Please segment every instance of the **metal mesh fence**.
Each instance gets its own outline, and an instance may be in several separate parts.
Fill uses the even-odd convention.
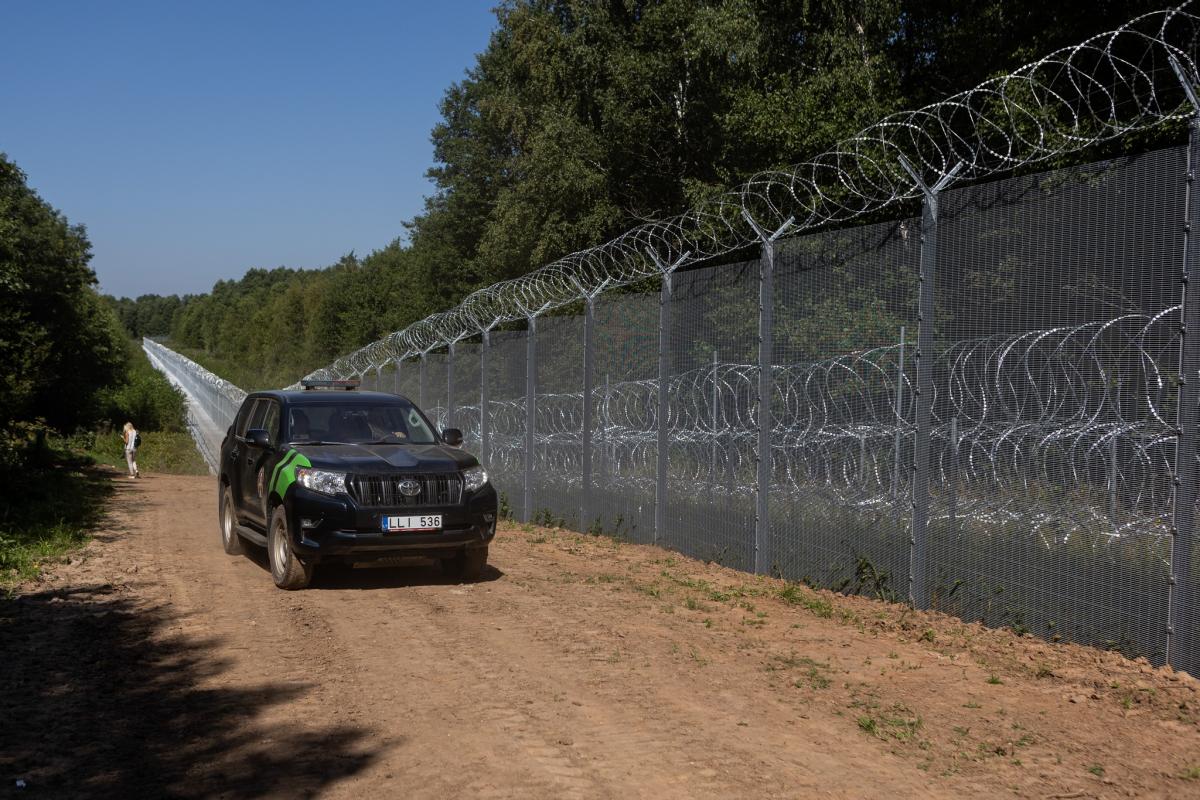
[[[453,362],[453,413],[450,419],[451,427],[456,427],[463,431],[465,448],[472,452],[481,453],[482,435],[480,412],[481,402],[481,344],[476,342],[461,342],[456,345]]]
[[[667,437],[666,510],[658,542],[691,555],[741,569],[754,569],[755,482],[754,448],[757,434],[754,401],[757,378],[757,293],[758,261],[675,273],[672,280],[667,330]]]
[[[892,115],[803,165],[764,174],[675,218],[640,225],[613,240],[471,295],[462,304],[363,347],[314,374],[324,377],[360,376],[417,400],[441,427],[453,422],[477,446],[510,513],[667,546],[738,567],[935,608],[987,623],[1116,649],[1200,671],[1200,563],[1195,526],[1200,440],[1200,293],[1181,290],[1200,262],[1200,211],[1189,176],[1200,162],[1200,101],[1195,90],[1199,20],[1178,8],[1148,16],[924,109]],[[1124,159],[949,189],[952,182],[1015,174],[1100,142],[1192,117],[1191,145]],[[231,395],[179,356],[148,346],[157,365],[174,376],[200,410],[194,432],[230,412]],[[922,216],[847,228],[867,215],[876,221],[920,201]],[[758,260],[712,266],[755,243],[763,249]],[[584,302],[585,316],[556,316]]]
[[[541,319],[537,323],[536,372],[536,415],[531,518],[537,521],[579,528],[582,499],[582,450],[583,316],[558,316]]]
[[[1171,376],[1178,343],[1178,276],[1183,255],[1184,148],[946,192],[939,201],[936,308],[929,569],[932,605],[966,618],[1113,648],[1161,662],[1165,656],[1170,553],[1169,523],[1175,440]]]
[[[420,359],[409,359],[399,362],[396,391],[410,400],[420,404],[421,384],[420,380],[421,364]]]
[[[659,299],[656,295],[627,294],[602,298],[595,303],[595,377],[596,429],[592,434],[593,463],[596,474],[589,528],[640,542],[653,542],[657,446],[656,376],[658,347],[657,330]]]
[[[1179,272],[1184,262],[1188,148],[1182,148],[946,191],[927,199],[925,216],[780,240],[753,261],[668,273],[659,291],[611,293],[594,299],[590,360],[584,315],[541,317],[530,330],[491,331],[486,340],[385,367],[377,382],[417,400],[441,428],[453,423],[482,456],[512,516],[662,544],[694,556],[840,590],[909,601],[968,619],[1110,648],[1195,670],[1198,620],[1188,588],[1197,582],[1195,545],[1174,535],[1179,516],[1181,306]],[[240,402],[237,390],[162,346],[148,341],[150,357],[188,393],[196,439],[212,452]],[[770,382],[760,385],[762,319],[770,321]],[[592,384],[590,430],[584,425],[588,363]]]
[[[185,394],[187,401],[187,426],[204,460],[215,475],[218,465],[221,442],[246,395],[244,391],[224,380],[192,361],[148,338],[143,338],[143,348],[153,366],[165,374],[172,384]]]
[[[839,590],[848,589],[891,599],[908,596],[913,400],[911,341],[916,331],[917,262],[920,250],[919,221],[910,219],[784,241],[778,251],[775,276],[775,394],[773,402],[771,529],[774,566],[782,575]]]
[[[487,357],[489,456],[488,467],[501,498],[502,509],[507,507],[515,518],[527,519],[524,496],[526,413],[525,393],[527,336],[524,331],[510,332],[492,332]]]

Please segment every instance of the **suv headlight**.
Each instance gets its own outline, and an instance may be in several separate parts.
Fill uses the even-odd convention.
[[[486,470],[481,466],[476,465],[463,471],[464,486],[465,492],[473,492],[483,487],[488,481],[488,476]]]
[[[304,487],[317,492],[332,495],[345,492],[346,473],[333,472],[324,470],[303,467],[296,470],[296,479]]]

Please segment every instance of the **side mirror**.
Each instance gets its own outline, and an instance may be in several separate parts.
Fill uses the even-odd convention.
[[[248,443],[256,447],[267,448],[271,446],[270,438],[268,432],[264,429],[250,429],[246,434],[246,439]]]
[[[461,430],[456,428],[447,428],[442,431],[442,437],[446,444],[455,447],[461,447],[463,440],[463,435]]]

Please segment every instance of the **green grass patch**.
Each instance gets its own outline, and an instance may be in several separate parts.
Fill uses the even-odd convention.
[[[207,475],[209,470],[189,433],[185,431],[141,431],[142,445],[137,454],[137,460],[140,471],[174,474]],[[124,445],[119,431],[107,432],[78,433],[63,440],[62,446],[88,457],[96,463],[112,466],[123,472],[127,469],[124,454]]]
[[[789,583],[777,591],[777,596],[782,600],[793,605],[800,605],[821,618],[832,618],[834,610],[832,604],[826,599],[821,597],[799,583]]]
[[[23,469],[0,477],[6,481],[6,498],[0,509],[0,589],[9,590],[17,583],[35,578],[44,564],[58,560],[87,542],[89,530],[98,523],[113,488],[111,478],[100,471],[89,469],[88,459],[51,450],[48,465]]]

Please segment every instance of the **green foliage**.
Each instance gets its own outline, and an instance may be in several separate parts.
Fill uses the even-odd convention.
[[[209,471],[189,433],[185,431],[144,431],[142,435],[142,447],[138,449],[137,459],[140,470],[144,473],[155,473],[207,475]],[[119,430],[80,432],[64,440],[64,446],[76,453],[84,455],[95,462],[117,468],[123,472],[126,468],[123,440]]]
[[[250,269],[241,280],[218,282],[209,295],[111,300],[132,335],[170,335],[173,344],[247,390],[285,385],[341,355],[461,301],[470,292],[611,238],[647,218],[674,214],[742,182],[756,172],[803,161],[891,112],[922,106],[1160,6],[1148,0],[1047,3],[995,0],[964,5],[943,0],[790,0],[759,4],[741,0],[663,0],[600,4],[578,0],[505,0],[497,7],[497,30],[466,76],[446,90],[432,135],[435,163],[428,173],[436,188],[421,214],[405,224],[407,243],[399,239],[361,259],[352,252],[324,270]],[[865,255],[838,260],[839,248],[856,246],[852,236],[831,234],[799,247],[821,247],[821,252],[795,253],[802,262],[831,257],[823,267],[823,291],[800,292],[779,322],[778,345],[790,360],[816,360],[897,340],[899,326],[911,318],[912,277]],[[712,313],[714,331],[751,343],[757,302],[750,296]],[[634,370],[655,352],[637,339],[654,325],[608,345]],[[1180,131],[1164,126],[1135,140],[1111,143],[1110,152],[1143,150],[1175,139]],[[1001,274],[967,276],[999,293],[1010,290],[1018,265]],[[745,360],[747,353],[721,351],[722,361]],[[917,247],[916,231],[907,231],[909,246]],[[1072,158],[1096,159],[1096,150]]]
[[[87,461],[61,451],[47,450],[41,455],[47,466],[36,466],[40,459],[25,457],[18,469],[10,465],[0,465],[0,477],[5,487],[5,502],[0,505],[0,589],[35,576],[43,564],[81,546],[87,540],[87,530],[98,522],[104,511],[105,500],[112,492],[111,482],[105,475],[85,469]]]
[[[105,294],[104,299],[115,311],[119,320],[129,334],[138,340],[144,337],[162,337],[170,335],[175,320],[186,304],[192,300],[192,296],[179,297],[175,295],[163,296],[153,294],[141,295],[135,300],[127,298],[115,298]]]
[[[0,153],[0,430],[21,422],[40,418],[55,428],[68,429],[95,421],[100,411],[98,393],[118,377],[124,354],[120,325],[110,307],[101,300],[93,288],[97,278],[89,267],[90,245],[82,226],[74,226],[27,187],[24,173]]]
[[[130,421],[141,431],[159,431],[180,432],[185,431],[186,400],[182,392],[172,386],[162,373],[152,367],[139,342],[125,340],[125,369],[119,381],[107,389],[103,396],[103,419],[111,427],[119,429],[126,421]]]

